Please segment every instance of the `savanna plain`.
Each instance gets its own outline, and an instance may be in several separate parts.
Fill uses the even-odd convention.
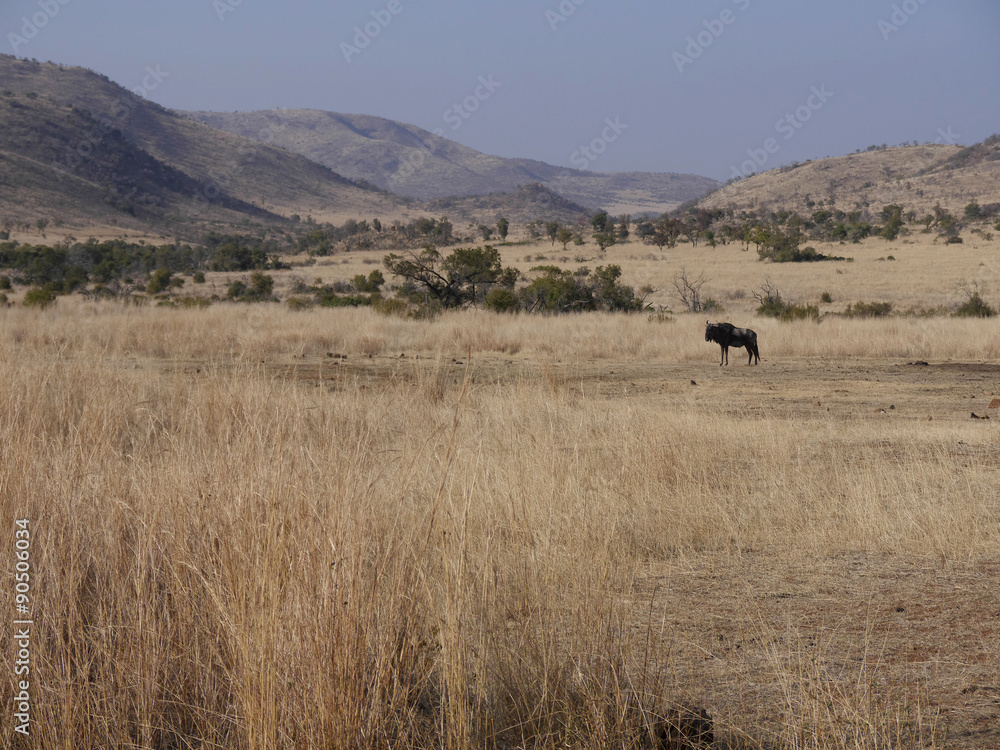
[[[1000,287],[1000,244],[983,240],[948,247],[920,238],[819,249],[854,257],[854,262],[766,265],[734,245],[656,251],[635,242],[616,246],[586,264],[620,263],[626,284],[654,286],[649,302],[679,309],[670,284],[682,268],[708,278],[703,290],[727,309],[711,315],[758,331],[762,362],[749,367],[740,348],[720,368],[717,345],[704,342],[705,314],[500,315],[472,309],[416,320],[345,308],[294,311],[282,304],[215,304],[202,310],[138,307],[66,297],[46,311],[15,306],[0,310],[0,545],[14,550],[16,519],[31,520],[33,733],[26,739],[4,729],[0,746],[44,748],[626,748],[655,746],[658,725],[681,705],[707,710],[718,748],[995,748],[1000,746],[1000,419],[1000,327],[995,321],[916,313],[961,302],[961,289]],[[834,313],[857,301],[891,301],[901,316],[785,322],[755,317],[753,292],[768,282],[790,298]],[[377,266],[378,254],[352,253],[275,274],[278,290],[300,276],[337,280]],[[555,244],[502,247],[505,264],[580,263]],[[8,728],[17,687],[12,673],[0,675],[0,705]],[[0,588],[0,612],[14,612],[13,570]]]

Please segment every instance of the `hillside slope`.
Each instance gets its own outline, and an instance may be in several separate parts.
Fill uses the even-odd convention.
[[[0,55],[0,154],[10,168],[1,179],[0,210],[13,217],[39,206],[56,205],[83,213],[66,221],[102,221],[108,217],[104,203],[124,214],[146,220],[276,221],[292,212],[311,213],[318,218],[376,214],[403,214],[408,202],[357,184],[302,156],[218,130],[179,115],[135,95],[102,76],[84,69],[26,61]]]
[[[929,212],[936,204],[959,214],[972,201],[983,204],[1000,202],[1000,138],[994,136],[972,147],[953,145],[899,146],[813,161],[774,169],[729,184],[707,197],[699,205],[709,208],[808,210],[809,201],[849,211],[870,207],[878,209],[887,204],[898,204],[921,213]]]
[[[243,136],[263,140],[303,155],[353,179],[362,180],[392,192],[420,199],[478,195],[513,191],[523,184],[540,183],[572,202],[617,213],[662,212],[699,197],[721,184],[707,177],[667,173],[603,173],[559,167],[535,160],[507,158],[485,154],[420,128],[379,117],[310,110],[265,110],[249,112],[187,112],[191,118]]]

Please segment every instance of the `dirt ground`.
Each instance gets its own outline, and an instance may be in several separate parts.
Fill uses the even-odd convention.
[[[762,416],[785,418],[890,418],[900,420],[942,420],[1000,427],[1000,364],[984,362],[787,359],[747,366],[743,350],[730,350],[730,365],[719,367],[716,361],[682,363],[619,361],[604,359],[565,361],[517,356],[476,354],[468,370],[472,383],[548,382],[550,386],[595,397],[661,399],[697,404],[741,417]],[[390,380],[417,382],[431,375],[451,384],[463,381],[469,364],[466,357],[433,358],[405,352],[390,356],[356,357],[329,351],[326,356],[263,363],[270,372],[331,387],[346,381],[375,385]]]

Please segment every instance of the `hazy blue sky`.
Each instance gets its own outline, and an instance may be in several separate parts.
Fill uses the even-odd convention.
[[[237,0],[0,0],[0,49],[8,54],[93,68],[130,89],[145,85],[148,98],[171,108],[227,111],[287,107],[374,114],[426,127],[482,151],[604,171],[640,170],[690,172],[726,180],[736,171],[762,170],[794,161],[846,153],[875,144],[917,141],[973,143],[1000,130],[1000,3],[996,0],[703,0],[683,2],[624,0],[510,0],[503,2],[423,0],[352,0],[348,2]]]

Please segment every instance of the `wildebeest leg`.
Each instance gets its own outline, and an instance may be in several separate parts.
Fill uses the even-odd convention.
[[[720,366],[723,366],[724,362],[728,365],[728,347],[720,343]]]

